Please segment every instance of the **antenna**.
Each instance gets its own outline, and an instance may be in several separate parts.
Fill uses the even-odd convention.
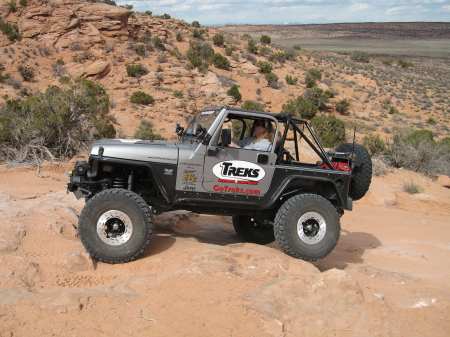
[[[355,152],[355,147],[356,131],[356,125],[354,128],[353,146],[352,152],[353,160],[355,159],[354,150]]]

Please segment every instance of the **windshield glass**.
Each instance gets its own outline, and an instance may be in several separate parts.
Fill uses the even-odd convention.
[[[202,128],[208,130],[216,118],[219,113],[221,109],[222,108],[218,108],[216,109],[207,109],[199,111],[192,119],[189,123],[186,129],[186,134],[193,134],[194,126],[196,123],[200,124]]]

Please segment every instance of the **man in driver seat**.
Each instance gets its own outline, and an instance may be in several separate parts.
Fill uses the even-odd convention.
[[[265,120],[259,119],[254,122],[253,136],[248,137],[242,140],[232,141],[229,146],[235,148],[249,149],[253,150],[264,151],[271,151],[273,145],[272,141],[274,138],[275,133],[272,124],[269,120]]]

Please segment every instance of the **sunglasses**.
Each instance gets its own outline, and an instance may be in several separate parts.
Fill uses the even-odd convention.
[[[256,120],[254,123],[255,128],[256,126],[260,126],[266,129],[267,129],[269,121],[267,120]]]

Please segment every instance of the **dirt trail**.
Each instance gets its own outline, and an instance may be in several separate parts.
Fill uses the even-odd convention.
[[[65,193],[65,171],[71,169],[72,164],[45,164],[37,177],[35,168],[0,168],[0,260],[3,266],[0,272],[0,336],[105,336],[113,334],[127,336],[329,336],[448,336],[450,332],[450,289],[450,191],[422,175],[400,170],[375,178],[368,195],[354,204],[354,210],[343,215],[341,238],[335,250],[325,260],[309,263],[291,258],[279,251],[276,243],[266,246],[241,243],[235,234],[229,217],[198,215],[182,211],[168,213],[155,217],[156,234],[145,254],[136,261],[121,265],[108,265],[91,260],[76,235],[77,217],[85,202]],[[401,191],[403,182],[411,180],[425,188],[423,193],[413,196]]]

